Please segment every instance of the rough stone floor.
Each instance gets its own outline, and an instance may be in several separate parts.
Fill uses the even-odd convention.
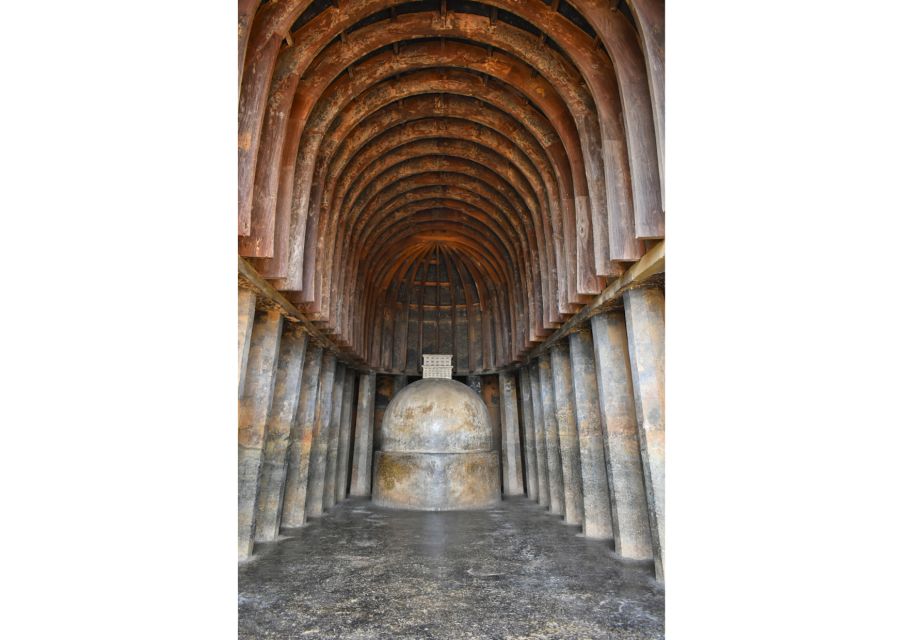
[[[348,500],[301,529],[285,530],[281,540],[256,547],[257,556],[239,567],[239,638],[447,639],[466,638],[664,638],[664,589],[654,581],[652,563],[620,561],[613,553],[613,543],[586,539],[526,498],[513,498],[493,510],[461,512],[409,512],[376,508],[367,500]]]

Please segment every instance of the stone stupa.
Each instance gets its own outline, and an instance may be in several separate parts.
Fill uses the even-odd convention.
[[[375,453],[372,501],[381,506],[419,510],[456,510],[485,508],[498,504],[501,498],[498,453],[492,449],[492,431],[486,406],[477,393],[464,384],[445,377],[425,378],[401,390],[391,401],[384,415],[382,427],[382,449]]]

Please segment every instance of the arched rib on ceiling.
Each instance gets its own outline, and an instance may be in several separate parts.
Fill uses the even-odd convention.
[[[517,361],[646,251],[645,241],[663,237],[663,40],[663,3],[656,0],[622,2],[517,0],[399,2],[394,0],[322,1],[239,2],[239,252],[352,355],[377,370],[417,372],[418,354],[430,349],[455,353],[459,373],[492,370]]]

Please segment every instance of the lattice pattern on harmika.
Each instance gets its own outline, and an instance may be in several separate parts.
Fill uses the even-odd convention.
[[[452,361],[452,355],[436,354],[424,354],[422,367],[423,371],[422,378],[452,378],[452,372],[453,368]]]

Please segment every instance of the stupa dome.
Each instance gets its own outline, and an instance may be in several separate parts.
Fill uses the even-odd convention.
[[[417,381],[403,388],[391,401],[383,417],[381,451],[443,453],[457,453],[492,450],[492,432],[488,411],[480,396],[468,386],[450,379],[430,378]]]

